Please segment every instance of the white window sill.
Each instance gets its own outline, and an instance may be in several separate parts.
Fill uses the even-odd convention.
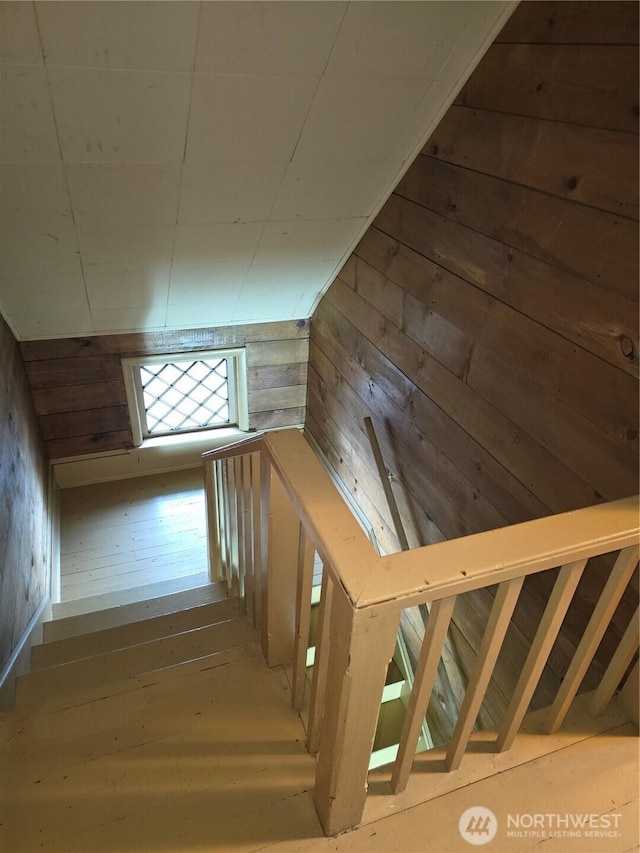
[[[188,446],[193,449],[198,445],[202,445],[202,452],[229,444],[247,437],[249,433],[236,427],[220,428],[212,430],[204,430],[187,433],[180,433],[169,435],[145,438],[142,443],[137,449],[160,449],[164,448],[175,449],[179,447]]]
[[[202,466],[202,454],[206,451],[230,444],[251,434],[235,427],[180,434],[147,439],[138,447],[55,461],[54,468],[57,483],[63,488],[159,473],[168,471]]]

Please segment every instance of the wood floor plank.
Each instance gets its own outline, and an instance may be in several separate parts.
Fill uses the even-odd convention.
[[[248,658],[229,667],[222,667],[186,684],[184,680],[141,692],[125,713],[121,703],[104,703],[91,709],[95,730],[87,729],[83,737],[60,739],[60,726],[50,727],[42,717],[36,739],[29,728],[12,739],[4,753],[9,787],[5,792],[8,817],[4,830],[3,848],[17,852],[38,849],[62,851],[150,851],[200,849],[251,850],[286,837],[293,829],[298,836],[320,831],[310,798],[305,796],[313,781],[314,762],[304,749],[304,733],[298,715],[290,709],[286,679],[283,670],[269,670],[261,659]],[[113,749],[122,730],[112,725],[112,710],[120,705],[120,721],[137,733],[119,750]],[[167,720],[171,727],[168,737],[159,737]],[[78,712],[69,710],[67,723],[78,719]]]
[[[198,468],[63,490],[61,502],[61,592],[63,601],[68,602],[195,573],[207,569],[206,518],[202,471]]]
[[[99,690],[84,704],[39,710],[27,717],[12,711],[4,727],[0,780],[7,816],[0,831],[2,849],[25,853],[38,849],[69,853],[174,853],[178,851],[302,853],[422,853],[426,850],[467,851],[470,845],[458,835],[458,818],[467,807],[487,804],[498,817],[499,834],[490,849],[506,853],[528,851],[620,853],[637,849],[638,765],[637,731],[613,706],[602,719],[588,723],[580,705],[563,731],[551,736],[537,736],[540,715],[531,717],[519,753],[494,756],[483,748],[485,734],[474,736],[476,751],[469,756],[485,766],[485,777],[467,767],[466,783],[458,790],[433,789],[434,777],[454,776],[426,766],[438,757],[422,755],[403,798],[388,798],[379,786],[385,770],[372,773],[365,821],[358,829],[335,838],[323,838],[312,801],[314,762],[304,749],[304,733],[298,716],[290,707],[285,669],[270,669],[256,656],[191,677],[159,680],[101,699]],[[508,838],[506,834],[507,814],[615,815],[618,837],[579,838],[553,837]],[[426,789],[431,800],[419,802]]]

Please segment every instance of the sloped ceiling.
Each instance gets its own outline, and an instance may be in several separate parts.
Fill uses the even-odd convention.
[[[196,327],[307,317],[368,224],[515,6],[508,2],[127,2],[1,2],[1,138],[0,309],[20,339]]]

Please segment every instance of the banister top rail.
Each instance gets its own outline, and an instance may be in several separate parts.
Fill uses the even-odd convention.
[[[563,565],[568,562],[603,554],[638,544],[640,532],[638,495],[632,497],[521,523],[382,557],[377,571],[371,575],[356,606],[366,607],[387,602],[396,610],[400,599],[402,608],[424,601],[434,601],[442,597],[460,593]]]
[[[275,469],[279,475],[305,529],[322,560],[334,573],[334,579],[344,588],[352,603],[356,602],[361,594],[369,574],[375,570],[380,558],[311,447],[300,432],[275,431],[265,435],[265,448]]]
[[[205,452],[202,455],[203,460],[230,458],[259,450],[263,444],[264,434],[256,434]]]
[[[638,496],[564,513],[380,557],[376,552],[317,457],[299,429],[285,429],[257,435],[203,454],[203,460],[228,458],[257,450],[266,452],[318,553],[329,566],[357,609],[372,607],[390,611],[464,592],[637,544],[640,533]]]
[[[296,429],[273,430],[202,454],[204,461],[229,458],[259,449],[267,454],[316,550],[325,564],[330,567],[336,581],[343,586],[353,604],[361,593],[368,573],[378,564],[379,557],[334,484],[300,431]]]

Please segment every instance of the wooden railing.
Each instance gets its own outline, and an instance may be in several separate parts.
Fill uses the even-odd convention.
[[[509,749],[519,729],[586,564],[591,557],[617,552],[615,563],[548,714],[548,731],[560,727],[638,562],[638,498],[630,498],[382,557],[378,556],[310,446],[296,429],[267,433],[205,454],[212,579],[226,579],[230,589],[244,595],[269,665],[293,662],[293,705],[299,709],[303,704],[314,551],[318,553],[324,566],[309,709],[307,746],[317,757],[315,804],[325,832],[330,836],[359,824],[366,799],[368,767],[387,669],[394,650],[401,612],[407,606],[430,604],[430,613],[391,778],[392,789],[397,793],[406,786],[457,596],[497,584],[493,604],[447,752],[446,765],[451,770],[460,765],[526,576],[558,567],[559,571],[495,740],[496,751]],[[638,650],[637,612],[609,664],[591,703],[594,713],[603,712]]]

